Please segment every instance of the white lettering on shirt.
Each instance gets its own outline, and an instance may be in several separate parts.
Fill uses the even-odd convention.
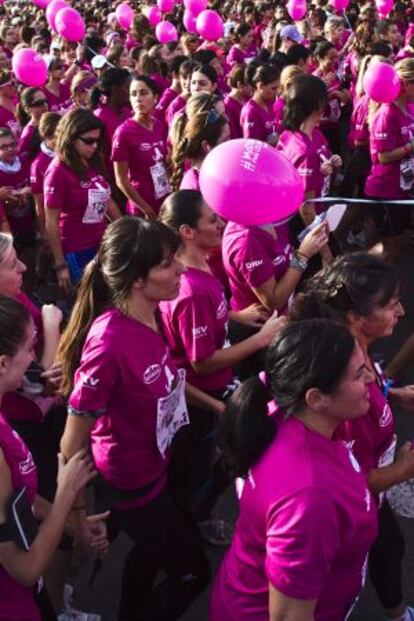
[[[160,364],[154,364],[147,367],[147,368],[144,372],[143,376],[143,380],[146,385],[151,384],[157,380],[160,376],[162,371],[162,368]]]
[[[193,336],[195,339],[206,336],[208,331],[208,326],[202,326],[194,328],[193,327],[192,332]]]
[[[379,420],[379,423],[381,427],[385,427],[389,425],[392,421],[392,413],[390,408],[388,404],[385,404],[384,407],[382,414]]]
[[[83,385],[88,387],[91,388],[96,389],[99,382],[99,378],[95,378],[91,376],[90,376],[86,373],[81,371],[80,374],[82,381]]]
[[[245,265],[246,269],[251,270],[252,270],[258,267],[263,264],[263,260],[255,260],[253,261],[247,262]]]

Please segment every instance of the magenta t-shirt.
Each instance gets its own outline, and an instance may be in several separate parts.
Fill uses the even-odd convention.
[[[218,391],[225,388],[232,381],[233,373],[231,368],[227,368],[204,375],[198,375],[193,369],[191,362],[203,361],[208,358],[217,350],[229,345],[227,339],[228,317],[227,303],[222,285],[215,276],[207,272],[189,267],[181,277],[180,291],[178,297],[171,301],[161,302],[160,308],[164,329],[169,347],[173,358],[177,366],[186,369],[188,381],[201,390],[207,391]]]
[[[191,167],[184,174],[180,186],[179,190],[195,190],[200,191],[199,174],[199,170]]]
[[[79,413],[92,413],[98,417],[91,433],[92,453],[97,469],[110,484],[121,489],[134,490],[156,482],[150,493],[137,501],[137,505],[147,503],[156,496],[166,484],[169,453],[163,458],[157,447],[156,437],[157,407],[158,400],[165,397],[170,393],[177,371],[163,336],[118,310],[111,308],[98,317],[91,326],[83,348],[80,365],[75,375],[74,388],[69,400],[70,408]]]
[[[35,126],[29,121],[24,127],[20,136],[18,144],[18,150],[19,156],[23,156],[28,157],[31,139],[35,130]]]
[[[102,105],[93,111],[93,112],[96,117],[100,119],[105,126],[105,141],[110,151],[116,129],[124,122],[131,117],[131,109],[127,106],[121,109],[120,114],[117,114],[109,105]]]
[[[315,128],[312,134],[312,138],[300,130],[296,131],[286,130],[282,133],[278,142],[277,147],[295,167],[298,171],[303,180],[305,192],[313,191],[316,198],[329,194],[330,184],[330,176],[322,174],[320,170],[321,165],[326,159],[330,159],[331,153],[326,139],[322,132]]]
[[[273,108],[274,115],[275,121],[276,133],[281,134],[284,128],[283,125],[283,121],[285,106],[285,100],[281,97],[277,97],[274,103]]]
[[[109,184],[105,178],[94,169],[89,169],[81,178],[72,170],[56,157],[52,161],[47,170],[44,181],[44,199],[46,209],[60,209],[59,226],[60,236],[64,253],[77,252],[98,247],[107,225],[106,213],[109,203],[111,194]]]
[[[0,411],[0,447],[3,451],[7,463],[10,469],[13,490],[16,492],[26,487],[29,502],[33,504],[37,489],[37,480],[36,467],[31,454],[20,437],[9,425]],[[41,617],[40,612],[34,600],[34,587],[26,587],[20,584],[5,571],[0,564],[0,620],[5,621],[40,621]]]
[[[241,117],[241,113],[243,105],[238,101],[229,95],[227,95],[224,100],[225,110],[226,115],[228,119],[230,131],[230,137],[231,139],[243,137],[243,133],[240,121]]]
[[[212,594],[209,621],[269,621],[269,583],[287,597],[303,600],[317,600],[314,621],[343,621],[352,607],[362,587],[367,554],[377,535],[377,508],[368,489],[364,475],[354,457],[341,441],[335,441],[305,427],[298,419],[292,417],[279,423],[275,439],[239,486],[241,490],[240,512],[232,543],[217,575]]]
[[[0,204],[9,222],[13,234],[30,231],[34,231],[34,220],[32,214],[32,207],[30,197],[25,197],[18,202],[11,200],[1,200]],[[13,187],[16,191],[22,189],[30,185],[30,161],[25,157],[19,157],[20,169],[13,172],[0,169],[0,187],[5,186]]]
[[[51,112],[56,112],[60,114],[64,114],[66,112],[71,108],[72,104],[71,94],[70,89],[70,85],[66,83],[62,82],[59,86],[59,95],[56,95],[49,90],[46,86],[43,89],[44,94],[48,103],[50,113]]]
[[[368,125],[369,104],[370,98],[365,94],[358,99],[359,100],[355,103],[351,119],[351,125],[350,132],[352,135],[353,141],[357,141],[368,144],[369,143],[370,133]]]
[[[128,119],[115,131],[112,150],[112,162],[123,161],[128,163],[129,180],[136,190],[149,205],[158,213],[163,200],[171,191],[168,178],[166,159],[167,155],[167,138],[165,125],[158,119],[154,117],[152,130],[147,128],[138,123],[133,119]],[[127,213],[134,215],[143,215],[135,203],[128,201],[127,206]]]
[[[255,54],[249,49],[243,50],[239,47],[237,45],[233,45],[230,49],[226,59],[228,64],[230,68],[237,63],[242,64],[247,63],[254,58]]]
[[[30,183],[33,194],[43,194],[44,179],[47,169],[52,161],[53,157],[50,156],[41,150],[38,154],[34,160],[31,165],[30,172]]]
[[[13,132],[14,136],[18,139],[21,131],[21,127],[14,113],[10,111],[6,108],[0,105],[0,127],[8,127]]]
[[[387,152],[403,146],[414,138],[414,117],[410,114],[404,114],[398,106],[392,103],[381,105],[372,122],[370,134],[370,148],[372,163],[371,172],[366,181],[365,190],[366,195],[376,198],[393,199],[408,198],[409,194],[401,188],[400,168],[402,162],[398,161],[380,165],[378,158],[378,153]],[[406,160],[413,160],[410,156]]]
[[[237,223],[228,222],[225,229],[222,242],[222,249],[223,263],[229,280],[231,295],[231,308],[236,311],[241,311],[258,300],[252,289],[259,287],[273,277],[278,280],[282,277],[288,268],[292,253],[292,249],[289,239],[289,233],[286,225],[276,227],[277,238],[262,228],[255,226],[248,227]],[[278,310],[282,312],[286,311],[286,307]]]
[[[166,120],[170,128],[176,115],[184,110],[186,106],[187,100],[183,97],[181,95],[177,95],[172,101],[169,105],[166,111]]]
[[[170,87],[169,87],[164,90],[156,106],[155,111],[156,116],[162,120],[162,121],[166,121],[166,115],[167,109],[172,102],[177,96],[177,92]]]
[[[272,104],[268,104],[267,109],[265,109],[260,106],[251,98],[242,108],[240,120],[244,138],[251,138],[260,140],[266,142],[276,133],[275,122]]]

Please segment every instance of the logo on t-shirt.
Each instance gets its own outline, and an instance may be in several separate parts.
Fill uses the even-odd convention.
[[[383,410],[382,414],[379,420],[379,424],[381,427],[385,427],[389,425],[392,421],[392,413],[390,408],[388,404],[385,404]]]
[[[225,299],[224,298],[218,307],[217,311],[216,316],[217,319],[221,319],[225,317],[227,313],[227,303]]]
[[[157,380],[160,376],[162,371],[162,368],[160,364],[154,364],[147,367],[147,368],[144,372],[143,376],[143,380],[146,385],[151,384]]]
[[[26,475],[35,470],[35,465],[31,454],[28,452],[26,459],[23,461],[19,462],[19,470],[22,475]]]
[[[195,339],[203,337],[207,335],[208,330],[208,326],[201,326],[199,327],[193,328],[192,331],[193,336]]]
[[[263,264],[263,260],[252,260],[254,261],[247,262],[245,265],[246,269],[251,271]]]
[[[96,389],[99,383],[99,378],[94,378],[93,376],[89,376],[88,374],[84,372],[80,372],[80,376],[82,380],[82,384],[86,387],[93,388],[91,389]]]
[[[361,468],[357,460],[351,450],[349,450],[349,458],[351,463],[353,467],[356,472],[360,472],[361,470]]]

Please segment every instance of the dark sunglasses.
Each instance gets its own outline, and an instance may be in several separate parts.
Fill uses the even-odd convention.
[[[31,107],[39,107],[47,105],[47,103],[48,103],[46,99],[40,99],[33,102],[28,106]]]
[[[11,150],[15,148],[16,148],[17,144],[16,142],[11,142],[13,143],[8,143],[0,144],[0,150]]]
[[[96,144],[97,146],[98,144],[100,139],[99,138],[85,137],[79,136],[78,138],[85,144],[91,146]]]

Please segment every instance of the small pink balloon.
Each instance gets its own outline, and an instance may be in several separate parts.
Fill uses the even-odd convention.
[[[201,193],[208,205],[225,219],[247,225],[261,225],[281,221],[298,211],[304,196],[304,187],[302,179],[291,162],[273,147],[259,140],[247,139],[233,139],[219,145],[209,152],[202,164],[199,177]]]
[[[378,12],[381,16],[386,17],[389,15],[393,8],[393,0],[376,0],[375,4]]]
[[[151,26],[154,27],[161,21],[162,17],[161,11],[157,5],[153,5],[149,7],[148,7],[145,14]]]
[[[115,12],[112,12],[108,14],[107,19],[107,23],[110,24],[115,18],[116,20],[116,16]]]
[[[155,32],[156,37],[160,43],[164,44],[169,42],[178,40],[178,35],[177,30],[172,23],[167,21],[164,21],[159,23],[156,27]]]
[[[223,36],[223,23],[221,17],[215,11],[211,10],[204,10],[197,16],[196,23],[197,32],[207,41],[215,41]]]
[[[33,0],[33,3],[37,6],[42,9],[46,9],[46,8],[50,2],[50,0]]]
[[[56,15],[55,22],[57,32],[66,40],[76,42],[82,40],[85,34],[86,27],[82,16],[74,9],[69,7],[60,10]]]
[[[207,0],[184,0],[184,5],[185,9],[191,13],[196,17],[203,11],[206,9],[207,5]]]
[[[58,12],[62,9],[68,7],[68,4],[63,0],[52,0],[47,6],[45,16],[46,14],[46,19],[50,27],[55,31],[56,31],[55,19]]]
[[[18,80],[27,86],[36,87],[40,87],[44,85],[48,78],[48,73],[47,66],[44,59],[36,52],[30,48],[19,49],[13,56],[12,61],[12,70]]]
[[[122,3],[117,6],[115,13],[117,20],[120,25],[127,30],[130,29],[133,23],[134,16],[134,12],[132,8],[126,3]]]
[[[387,64],[382,62],[378,62],[369,66],[363,78],[363,85],[366,93],[375,101],[379,103],[390,103],[396,99],[400,92],[401,84],[400,79],[393,66]]]
[[[287,10],[291,18],[295,21],[302,20],[306,13],[307,7],[306,0],[289,0],[286,5]]]
[[[346,10],[349,4],[350,0],[332,0],[332,5],[335,10],[338,11],[342,12],[342,11]]]
[[[174,6],[174,0],[157,0],[157,4],[161,12],[166,13],[168,13],[172,11]]]
[[[186,10],[185,9],[183,16],[183,22],[184,26],[189,33],[195,33],[197,32],[196,23],[196,18],[193,14]]]

